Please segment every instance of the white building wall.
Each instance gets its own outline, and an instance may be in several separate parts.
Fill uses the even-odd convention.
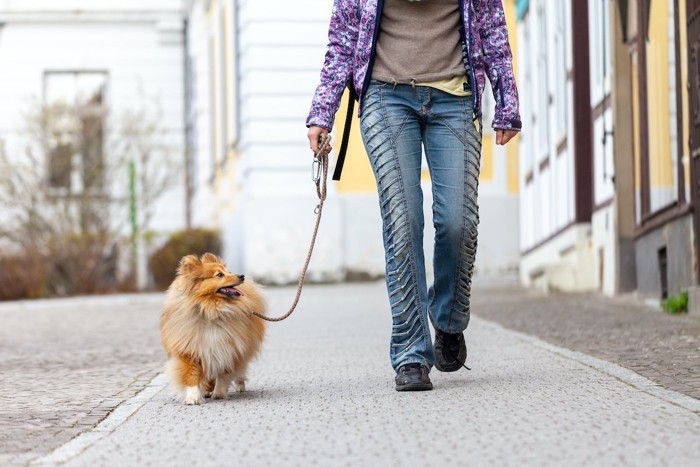
[[[479,206],[479,244],[475,262],[475,274],[482,276],[496,276],[517,271],[519,262],[519,193],[508,186],[508,147],[495,145],[496,132],[491,126],[494,117],[495,103],[491,86],[488,80],[482,98],[483,143],[482,166],[487,151],[491,151],[492,177],[488,178],[482,177],[479,182],[478,202]],[[433,248],[434,230],[430,222],[426,239],[431,242],[426,248],[426,252]],[[431,193],[429,183],[424,189],[424,193]]]
[[[315,187],[311,180],[311,155],[306,138],[305,121],[323,60],[332,2],[320,1],[287,2],[276,0],[238,0],[237,5],[238,59],[240,138],[237,144],[239,159],[236,170],[237,195],[230,209],[224,212],[222,221],[227,261],[242,271],[269,282],[291,282],[296,280],[303,264],[314,225],[314,208],[317,202]],[[343,204],[329,180],[329,192],[322,223],[308,275],[311,280],[340,280],[344,275],[343,233]]]
[[[573,83],[571,73],[573,63],[571,1],[553,2],[542,0],[531,0],[527,12],[518,25],[520,63],[531,65],[520,67],[520,81],[529,92],[521,92],[523,119],[527,131],[523,133],[520,145],[520,181],[521,185],[520,218],[520,247],[521,251],[520,278],[524,286],[536,285],[546,290],[574,290],[592,288],[592,251],[590,241],[590,226],[574,226],[575,211],[574,153],[576,145],[574,129]]]
[[[212,95],[211,82],[210,38],[213,33],[210,29],[203,2],[197,1],[191,3],[187,12],[187,72],[186,85],[189,90],[187,94],[188,120],[188,134],[192,173],[192,225],[202,227],[219,228],[218,203],[213,183],[215,172],[215,160],[212,111],[211,99]]]
[[[520,245],[521,251],[529,251],[571,223],[574,219],[573,146],[573,92],[571,79],[568,75],[572,67],[570,19],[570,8],[568,2],[557,3],[555,7],[543,0],[532,0],[527,13],[518,26],[520,63],[533,65],[520,67],[520,79],[523,89],[530,90],[521,94],[523,119],[527,129],[521,136],[520,151],[520,181],[523,192],[521,200],[521,228]]]
[[[110,131],[125,113],[144,111],[153,118],[157,118],[163,132],[163,142],[169,146],[171,159],[160,162],[181,167],[181,174],[155,205],[153,218],[147,227],[158,235],[184,228],[184,163],[183,50],[183,16],[181,0],[154,0],[147,2],[135,0],[64,0],[60,2],[44,0],[2,0],[0,4],[0,90],[0,137],[6,141],[9,150],[21,158],[20,148],[27,144],[26,136],[22,134],[25,123],[22,116],[31,110],[37,110],[44,100],[44,77],[46,72],[104,72],[107,76],[105,108],[109,111],[106,122],[108,144]],[[140,270],[144,271],[147,252],[141,247]],[[113,193],[127,194],[128,186],[113,186]],[[110,147],[104,147],[105,155],[109,155]],[[125,235],[129,229],[125,221]]]

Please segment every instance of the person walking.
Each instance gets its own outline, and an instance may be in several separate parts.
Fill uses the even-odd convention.
[[[502,0],[335,0],[330,21],[328,48],[306,123],[311,149],[316,153],[320,139],[330,131],[346,85],[358,100],[361,134],[377,181],[386,263],[386,282],[393,322],[390,346],[390,357],[397,391],[432,390],[429,373],[433,365],[442,372],[454,372],[465,366],[467,351],[464,332],[469,323],[471,282],[477,245],[478,206],[477,197],[481,150],[481,99],[487,76],[495,98],[495,117],[492,123],[499,146],[508,143],[521,129],[518,98]],[[421,188],[421,161],[423,150],[429,168],[433,197],[432,214],[435,231],[433,285],[427,289],[423,244],[423,194]],[[430,338],[429,319],[435,330],[435,344]]]

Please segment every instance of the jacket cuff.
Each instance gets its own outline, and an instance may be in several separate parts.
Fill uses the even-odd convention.
[[[306,121],[306,127],[308,128],[311,126],[317,126],[325,129],[330,132],[333,126],[333,122],[328,122],[323,120],[322,118],[313,116],[309,116]]]
[[[510,119],[500,119],[496,118],[493,122],[492,127],[497,130],[512,130],[521,131],[522,127],[521,120],[516,118]]]

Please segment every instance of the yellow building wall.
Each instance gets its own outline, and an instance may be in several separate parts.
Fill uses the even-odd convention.
[[[359,120],[357,117],[357,105],[355,105],[349,143],[345,161],[341,178],[337,186],[339,191],[361,193],[376,192],[376,184],[372,169],[361,137]],[[343,96],[339,110],[336,115],[333,136],[333,141],[334,155],[339,150],[343,134],[343,129],[347,111],[347,105],[350,93],[346,90]]]
[[[485,132],[482,137],[482,150],[480,172],[479,179],[480,183],[487,183],[493,181],[494,177],[494,150],[496,145],[495,142],[495,131],[493,132]],[[490,122],[482,122],[486,125],[490,125]]]
[[[337,186],[340,192],[357,193],[376,192],[376,185],[374,176],[360,136],[359,119],[355,116],[353,120],[351,134],[343,172],[341,179]],[[480,178],[480,182],[493,182],[495,169],[494,153],[495,143],[495,134],[488,134],[483,137],[483,143]],[[509,194],[517,194],[519,189],[518,184],[518,148],[515,142],[508,145],[506,151],[506,166],[507,188]],[[514,67],[518,66],[515,59],[517,55],[516,32],[516,21],[515,0],[505,0],[504,5],[506,14],[511,45],[514,57]],[[339,150],[347,108],[348,93],[347,89],[343,96],[340,108],[336,115],[333,136],[335,149]],[[422,176],[424,180],[429,178],[428,170],[424,170]],[[483,124],[490,125],[490,121]]]

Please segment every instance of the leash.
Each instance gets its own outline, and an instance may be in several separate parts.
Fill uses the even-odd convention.
[[[327,191],[328,159],[328,154],[330,150],[329,144],[331,139],[331,135],[327,134],[322,138],[318,152],[314,154],[314,158],[312,164],[312,178],[316,187],[316,191],[319,201],[314,210],[316,217],[316,222],[306,260],[299,278],[295,300],[288,311],[283,315],[276,317],[269,317],[260,313],[253,311],[252,314],[266,321],[275,322],[281,321],[290,316],[295,309],[299,301],[301,294],[307,270],[310,262],[318,231],[322,214],[323,205],[326,199]]]

